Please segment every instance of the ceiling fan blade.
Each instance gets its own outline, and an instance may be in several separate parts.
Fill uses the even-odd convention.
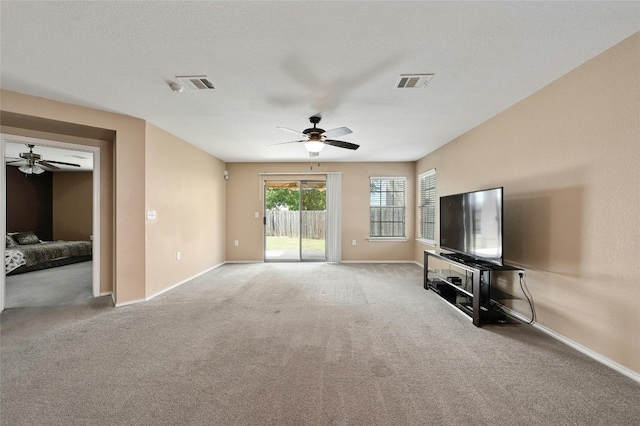
[[[309,141],[306,138],[305,140],[301,140],[291,141],[279,143],[273,144],[268,146],[270,147],[287,144],[294,143],[301,143]]]
[[[303,135],[305,134],[299,131],[295,130],[285,127],[276,127],[279,129],[287,131],[298,134]]]
[[[54,171],[59,170],[61,170],[61,168],[49,163],[49,162],[42,160],[43,161],[39,161],[37,165],[42,166]]]
[[[342,136],[353,133],[349,128],[345,127],[341,127],[333,129],[327,131],[323,134],[325,137],[330,138]]]
[[[38,161],[39,164],[46,163],[51,163],[70,166],[76,167],[80,167],[80,165],[79,164],[69,163],[51,160],[42,160]]]
[[[333,140],[329,139],[325,139],[324,142],[325,144],[334,146],[347,149],[356,150],[360,147],[356,144],[343,141]]]
[[[17,159],[13,160],[9,160],[4,163],[9,164],[21,162],[26,161],[23,159]]]

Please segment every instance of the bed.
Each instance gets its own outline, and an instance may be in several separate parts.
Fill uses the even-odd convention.
[[[5,265],[5,274],[11,275],[91,260],[92,258],[92,245],[91,241],[42,241],[31,231],[27,232],[9,233],[6,236]]]

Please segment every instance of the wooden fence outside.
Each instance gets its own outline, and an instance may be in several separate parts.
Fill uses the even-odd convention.
[[[296,238],[299,237],[299,230],[301,226],[303,231],[302,238],[315,239],[325,239],[326,215],[325,211],[274,211],[268,210],[266,213],[266,229],[265,231],[267,236],[283,236]],[[302,213],[302,222],[300,222],[300,213]]]

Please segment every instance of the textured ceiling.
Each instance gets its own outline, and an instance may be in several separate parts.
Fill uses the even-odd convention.
[[[322,129],[347,126],[355,133],[338,138],[362,145],[356,152],[327,146],[317,159],[323,161],[408,161],[420,158],[500,112],[617,43],[640,30],[640,2],[336,2],[320,1],[298,2],[0,2],[1,59],[1,85],[4,89],[142,118],[226,161],[306,161],[309,157],[301,143],[268,147],[297,137],[275,127],[280,126],[301,130],[309,127],[308,116],[322,113]],[[216,87],[212,90],[173,92],[168,86],[178,75],[206,75]],[[409,73],[434,73],[426,89],[394,89],[400,75]]]

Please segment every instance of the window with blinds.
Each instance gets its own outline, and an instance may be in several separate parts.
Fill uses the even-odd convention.
[[[419,238],[431,242],[435,243],[435,220],[436,198],[436,172],[435,169],[419,175],[420,195],[419,214],[420,220],[419,233]]]
[[[405,238],[406,181],[406,177],[370,177],[370,237],[393,238]]]

